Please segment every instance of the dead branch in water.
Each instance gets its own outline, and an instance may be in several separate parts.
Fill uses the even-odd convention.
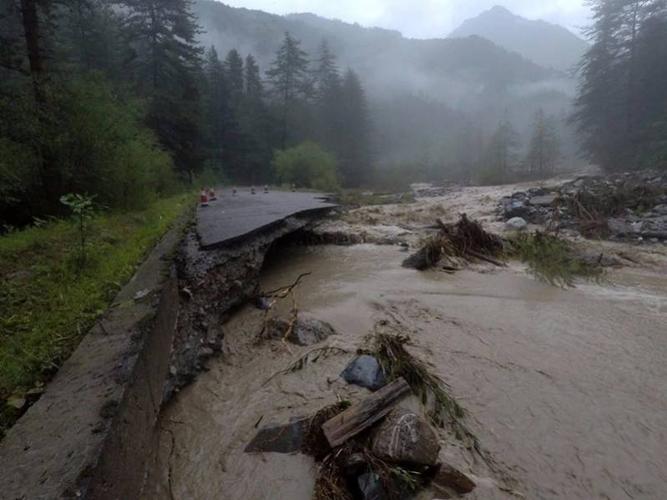
[[[289,285],[281,287],[271,291],[258,294],[256,297],[271,298],[271,300],[265,308],[262,328],[258,335],[257,339],[260,340],[264,337],[268,328],[269,320],[269,316],[273,308],[278,301],[286,298],[289,296],[292,300],[292,307],[290,313],[290,318],[288,327],[281,341],[287,346],[286,340],[292,332],[298,318],[298,308],[294,291],[305,277],[310,276],[313,272],[307,272],[299,275],[294,282]]]
[[[271,291],[261,293],[260,295],[264,297],[274,297],[283,298],[292,291],[295,287],[299,285],[302,279],[308,276],[312,275],[312,272],[307,272],[299,275],[295,281],[291,284]]]

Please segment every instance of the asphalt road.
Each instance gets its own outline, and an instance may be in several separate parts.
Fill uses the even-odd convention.
[[[335,207],[336,205],[324,201],[321,194],[316,193],[273,191],[265,194],[261,188],[257,189],[257,194],[252,195],[249,188],[238,188],[237,196],[232,196],[231,188],[216,190],[218,200],[210,202],[208,206],[199,207],[197,215],[197,228],[202,248],[219,246],[236,241],[248,235],[292,216]]]

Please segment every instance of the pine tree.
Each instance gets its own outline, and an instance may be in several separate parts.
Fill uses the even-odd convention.
[[[517,151],[519,144],[519,137],[513,126],[509,120],[503,119],[490,139],[485,151],[485,165],[484,182],[500,183],[507,182],[511,177],[512,171],[516,168],[518,154]]]
[[[342,95],[342,83],[335,56],[330,50],[327,41],[323,40],[320,46],[319,54],[313,74],[313,79],[315,95],[315,110],[317,118],[316,136],[319,142],[339,158],[344,147],[345,124],[341,105]]]
[[[240,106],[245,91],[244,72],[244,62],[240,55],[236,49],[233,49],[228,52],[224,63],[224,67],[229,88],[230,98],[234,106]]]
[[[249,54],[245,61],[245,95],[242,121],[244,130],[249,143],[247,156],[248,172],[248,181],[252,184],[266,183],[271,181],[272,173],[271,163],[273,147],[271,136],[271,123],[267,107],[264,98],[265,91],[260,74],[260,69],[254,57]]]
[[[526,164],[528,169],[528,175],[533,178],[547,178],[553,174],[560,159],[560,143],[554,118],[546,116],[543,109],[539,109],[535,116],[533,132],[526,160]]]
[[[372,158],[370,141],[371,133],[371,126],[365,92],[358,76],[353,70],[348,69],[343,79],[340,104],[343,124],[343,133],[341,146],[338,152],[340,176],[346,186],[359,186],[366,182],[370,179],[372,171]]]
[[[223,153],[225,145],[225,135],[231,119],[231,110],[229,104],[229,93],[223,66],[214,47],[210,47],[206,52],[204,69],[206,78],[206,82],[204,100],[204,119],[205,140],[207,148],[206,156],[210,167],[220,174],[223,170]]]
[[[292,136],[296,135],[293,129],[296,125],[294,117],[299,115],[296,109],[300,103],[311,95],[311,83],[308,70],[309,63],[307,53],[301,49],[301,41],[294,39],[287,31],[283,43],[276,53],[276,57],[267,73],[273,91],[279,103],[280,125],[280,141],[282,149],[286,148]]]
[[[254,57],[250,54],[246,57],[245,64],[245,96],[251,101],[261,100],[264,96],[264,89],[260,74],[260,69]]]
[[[201,50],[196,41],[196,36],[199,30],[192,12],[190,0],[119,0],[125,16],[125,30],[135,54],[131,64],[138,90],[150,100],[148,123],[156,132],[163,146],[172,154],[177,168],[184,178],[192,180],[193,173],[200,165],[199,99],[198,79],[201,72]]]
[[[323,40],[320,45],[319,52],[319,56],[316,62],[316,67],[314,73],[314,82],[316,95],[319,101],[325,101],[338,91],[340,87],[340,75],[336,61],[336,57],[330,49],[327,41]]]
[[[661,78],[660,69],[664,64],[658,63],[656,72],[654,54],[664,54],[664,30],[666,26],[667,4],[664,0],[594,0],[593,5],[593,24],[587,33],[592,46],[585,56],[581,68],[581,83],[573,117],[577,123],[582,139],[582,145],[588,159],[610,170],[633,168],[636,164],[647,139],[644,132],[653,120],[645,115],[647,104],[654,109],[657,103],[662,103],[667,90],[659,90],[647,98],[645,86]],[[662,88],[667,88],[663,79]]]

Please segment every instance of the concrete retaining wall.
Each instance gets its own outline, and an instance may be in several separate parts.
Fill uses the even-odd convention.
[[[230,247],[201,250],[192,229],[183,237],[183,227],[174,228],[154,249],[132,279],[118,295],[111,308],[82,341],[79,347],[60,370],[43,395],[7,434],[0,444],[0,497],[11,499],[50,499],[73,498],[131,500],[141,498],[147,465],[154,460],[159,442],[159,431],[156,427],[162,404],[176,391],[195,377],[205,360],[221,348],[223,336],[221,324],[224,314],[253,294],[266,252],[277,239],[307,226],[315,216],[287,218]]]
[[[0,444],[0,497],[10,499],[59,499],[63,498],[138,499],[144,476],[144,465],[155,443],[154,428],[159,412],[165,382],[167,378],[171,348],[176,331],[179,298],[178,285],[171,256],[182,235],[182,228],[176,228],[165,236],[118,295],[111,308],[82,341],[79,347],[61,368],[43,395],[9,431]]]

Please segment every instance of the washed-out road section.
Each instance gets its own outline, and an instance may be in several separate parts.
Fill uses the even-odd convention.
[[[303,192],[272,191],[265,193],[260,189],[253,195],[248,188],[239,189],[236,195],[232,195],[230,190],[218,190],[218,196],[217,200],[209,202],[208,206],[199,207],[197,218],[197,230],[201,247],[206,249],[233,244],[256,232],[264,230],[283,221],[290,216],[303,215],[336,207],[337,205],[327,202],[323,194]]]
[[[266,253],[276,239],[304,227],[335,205],[325,202],[318,194],[281,192],[251,194],[249,189],[243,189],[235,196],[223,191],[218,199],[197,210],[197,227],[187,229],[187,216],[162,239],[138,269],[136,274],[117,296],[109,310],[86,336],[70,359],[66,361],[45,392],[0,442],[0,498],[32,499],[81,498],[100,500],[143,498],[145,470],[154,459],[159,440],[157,422],[164,403],[179,389],[195,377],[205,359],[222,348],[223,332],[216,329],[228,309],[243,302],[253,290]]]

